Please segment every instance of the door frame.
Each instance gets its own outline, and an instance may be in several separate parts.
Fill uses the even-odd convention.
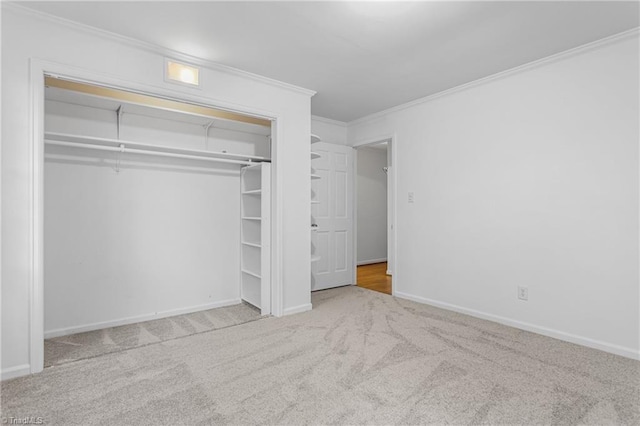
[[[78,67],[31,57],[29,75],[30,100],[29,104],[31,173],[30,174],[30,239],[29,315],[28,336],[29,368],[31,374],[38,373],[44,369],[44,169],[44,152],[45,74],[64,76],[72,79],[160,96],[213,106],[247,115],[272,120],[271,151],[272,166],[271,175],[272,188],[271,193],[271,313],[275,316],[283,316],[284,296],[281,276],[283,268],[282,197],[277,196],[282,193],[284,180],[277,166],[284,153],[278,149],[278,135],[282,134],[281,127],[282,120],[279,114],[271,111],[242,106],[191,92],[182,91],[177,88],[153,85],[125,80],[109,75]]]
[[[387,197],[387,274],[393,276],[392,287],[392,295],[395,295],[398,282],[397,263],[397,226],[396,222],[397,212],[397,171],[396,167],[397,161],[397,135],[394,133],[361,140],[353,144],[352,147],[355,151],[360,148],[381,143],[387,141],[389,147],[387,151],[389,157],[390,152],[391,161],[389,165],[390,169],[388,174]],[[357,176],[358,168],[357,153],[354,157],[354,192],[353,190],[354,216],[353,221],[354,225],[353,240],[352,244],[353,248],[354,285],[357,285],[357,233],[358,227],[357,196],[358,192],[357,183]]]

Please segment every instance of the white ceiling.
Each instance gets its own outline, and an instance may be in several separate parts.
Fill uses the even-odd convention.
[[[639,26],[639,2],[448,2],[98,2],[39,2],[22,4],[58,16],[317,91],[312,103],[312,114],[344,121],[348,121],[465,83]]]

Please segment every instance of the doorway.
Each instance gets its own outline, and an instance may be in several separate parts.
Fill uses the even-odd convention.
[[[391,155],[391,140],[387,139],[356,147],[356,171],[355,175],[356,183],[355,209],[356,229],[356,286],[392,295],[392,282],[391,271],[389,267],[390,239],[390,232],[392,227],[389,190]]]

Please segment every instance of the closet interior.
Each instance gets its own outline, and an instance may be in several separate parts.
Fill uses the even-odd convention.
[[[266,315],[271,313],[270,271],[271,195],[271,166],[270,162],[272,125],[270,120],[193,103],[52,76],[45,78],[44,268],[45,338],[54,337],[247,302]]]

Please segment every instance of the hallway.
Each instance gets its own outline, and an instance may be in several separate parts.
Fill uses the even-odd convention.
[[[357,286],[383,293],[391,295],[392,293],[392,277],[386,274],[387,266],[387,262],[380,263],[358,266],[357,269]]]

